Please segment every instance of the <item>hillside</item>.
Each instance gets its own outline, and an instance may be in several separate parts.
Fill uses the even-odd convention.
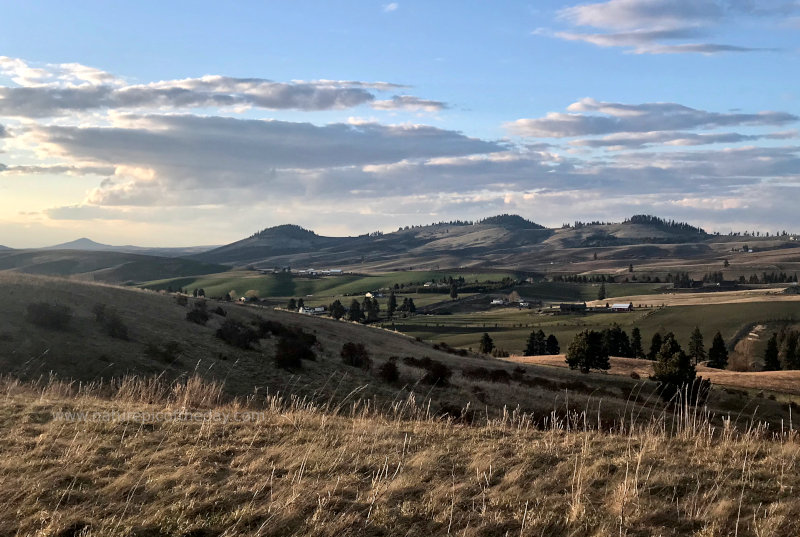
[[[648,258],[673,256],[674,245],[687,245],[683,254],[689,257],[707,257],[714,254],[708,243],[712,237],[699,228],[639,214],[620,223],[581,223],[556,229],[549,229],[516,215],[503,214],[474,222],[450,222],[402,228],[392,233],[376,233],[354,237],[324,237],[298,226],[286,225],[266,229],[247,238],[213,250],[195,255],[193,259],[231,265],[286,266],[324,268],[347,267],[374,271],[413,268],[497,267],[534,270],[552,260],[563,262],[570,249],[576,250],[575,255],[583,256],[581,249],[643,247],[635,253],[607,253],[607,258],[633,255]]]
[[[0,271],[12,271],[30,274],[77,277],[82,279],[112,283],[142,282],[162,278],[188,276],[224,271],[226,267],[183,258],[163,257],[108,251],[64,250],[46,250],[10,250],[0,252]]]
[[[130,245],[116,246],[106,244],[98,243],[88,238],[81,238],[76,240],[38,249],[41,250],[71,250],[103,252],[135,253],[142,255],[148,255],[168,257],[179,257],[203,252],[215,248],[211,246],[169,247],[143,247]]]
[[[0,534],[99,537],[442,535],[488,536],[731,535],[750,537],[794,535],[800,502],[794,493],[800,485],[797,461],[800,451],[793,432],[768,439],[756,432],[715,434],[703,417],[668,415],[645,427],[623,427],[609,434],[595,431],[592,414],[578,413],[573,421],[536,425],[529,415],[514,413],[473,427],[434,418],[406,399],[378,410],[363,399],[341,397],[324,406],[268,394],[233,403],[221,396],[218,386],[195,381],[173,386],[130,380],[113,390],[70,386],[55,382],[32,386],[2,379],[0,435],[5,439],[0,445]]]

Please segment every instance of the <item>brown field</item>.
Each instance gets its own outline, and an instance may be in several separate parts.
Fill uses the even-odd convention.
[[[529,416],[515,412],[471,426],[433,418],[411,401],[399,401],[389,412],[377,413],[362,400],[335,407],[272,396],[225,401],[221,387],[194,379],[173,386],[130,378],[111,390],[53,382],[33,385],[2,379],[0,393],[0,535],[40,537],[164,537],[457,535],[462,536],[626,536],[773,537],[797,535],[800,444],[794,431],[768,433],[758,428],[743,432],[727,427],[716,429],[695,412],[668,414],[637,427],[623,420],[613,432],[596,431],[592,412],[536,427]],[[151,419],[144,416],[176,412],[254,413],[249,421]],[[116,420],[74,418],[123,412]]]
[[[800,295],[794,295],[784,294],[782,288],[766,288],[761,289],[696,293],[668,293],[656,295],[641,295],[618,297],[606,300],[586,302],[591,306],[601,306],[608,302],[619,303],[627,303],[632,302],[636,305],[640,304],[674,306],[746,303],[771,301],[790,302],[800,301]]]
[[[741,372],[714,369],[701,365],[696,367],[698,376],[710,379],[713,384],[737,388],[772,391],[800,395],[800,371]],[[642,359],[611,357],[611,367],[607,374],[623,376],[630,376],[634,372],[642,378],[648,378],[653,372],[651,361]],[[565,354],[545,356],[512,356],[505,359],[516,363],[543,365],[566,368]]]

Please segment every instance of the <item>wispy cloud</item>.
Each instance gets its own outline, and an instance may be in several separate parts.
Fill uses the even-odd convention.
[[[383,11],[386,12],[391,12],[395,11],[399,8],[399,4],[395,2],[390,2],[392,3],[385,4],[383,7]]]

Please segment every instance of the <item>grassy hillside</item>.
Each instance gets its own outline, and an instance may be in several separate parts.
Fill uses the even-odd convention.
[[[347,274],[314,278],[306,278],[286,273],[272,274],[262,274],[252,271],[232,271],[221,274],[212,274],[189,278],[167,279],[148,282],[143,286],[150,289],[204,288],[207,296],[220,296],[232,290],[241,296],[249,290],[255,290],[260,297],[305,297],[312,294],[315,298],[362,294],[380,289],[387,289],[396,284],[420,286],[429,281],[440,280],[449,276],[454,278],[463,277],[469,283],[476,281],[500,281],[507,277],[515,277],[514,273],[507,272],[431,271],[401,271],[382,274],[365,275],[361,274]]]
[[[224,266],[198,262],[191,259],[150,256],[146,255],[100,251],[52,250],[12,250],[0,252],[0,271],[8,270],[31,274],[54,276],[74,276],[89,280],[113,283],[142,282],[160,278],[172,278],[182,276],[191,276],[227,270]]]
[[[323,406],[271,396],[225,404],[217,386],[194,381],[172,387],[129,381],[113,391],[70,387],[55,383],[40,387],[3,381],[0,408],[0,481],[0,535],[112,537],[437,535],[492,536],[595,536],[622,535],[779,537],[795,534],[800,513],[798,459],[800,452],[796,432],[786,429],[772,436],[754,428],[742,434],[730,429],[715,430],[701,415],[668,415],[634,428],[623,419],[611,433],[594,431],[594,412],[576,414],[571,421],[548,422],[539,427],[531,416],[515,413],[471,427],[433,418],[407,401],[377,410],[365,401]]]

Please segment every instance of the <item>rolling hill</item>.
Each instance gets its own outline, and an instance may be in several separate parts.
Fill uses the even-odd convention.
[[[225,271],[227,267],[205,263],[185,258],[163,257],[108,251],[65,250],[5,250],[0,253],[0,271],[12,271],[30,274],[77,277],[82,279],[112,283],[136,283],[169,277],[190,276]]]
[[[411,267],[422,268],[500,265],[504,268],[517,268],[554,257],[562,257],[571,249],[578,250],[590,248],[621,248],[648,245],[630,255],[647,256],[671,255],[673,245],[686,245],[684,254],[699,256],[708,255],[711,250],[707,243],[711,236],[692,226],[641,215],[632,217],[621,223],[581,223],[556,229],[549,229],[516,215],[505,214],[487,218],[476,222],[452,222],[402,228],[392,233],[376,233],[352,237],[326,237],[294,225],[284,225],[266,229],[240,241],[192,256],[201,261],[233,265],[329,267],[368,267],[373,271],[398,269]]]
[[[151,255],[165,257],[179,257],[203,252],[215,248],[214,246],[167,247],[143,247],[130,245],[116,246],[99,243],[85,237],[64,243],[42,248],[39,250],[63,250],[116,252],[123,253],[137,253],[143,255]]]

